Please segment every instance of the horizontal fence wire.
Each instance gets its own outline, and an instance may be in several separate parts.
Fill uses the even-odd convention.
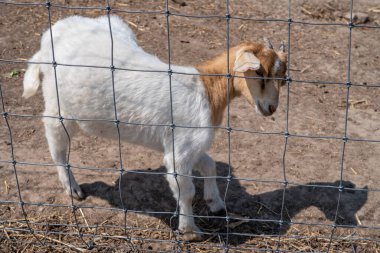
[[[295,83],[314,85],[330,85],[343,86],[347,86],[347,82],[333,82],[321,80],[302,80],[292,79],[290,82]],[[36,62],[24,60],[10,59],[0,59],[0,63],[7,64],[5,63],[12,64],[17,64],[21,63],[26,64],[40,64],[51,65],[51,62]],[[114,67],[113,69],[123,71],[137,72],[156,73],[168,73],[169,70],[134,69],[130,69],[117,67]],[[107,69],[111,69],[109,66],[104,66],[86,65],[76,64],[54,63],[58,66],[68,67],[89,68]],[[174,71],[172,70],[168,74],[175,75],[180,75],[203,76],[217,76],[226,77],[226,74],[216,74],[194,73],[190,73]],[[380,84],[370,84],[350,83],[350,86],[362,87],[367,88],[375,88],[380,87]],[[259,77],[254,77],[256,76],[249,77],[230,74],[231,78],[257,79],[262,79]],[[266,77],[267,80],[282,80],[287,81],[287,79],[271,77]]]
[[[290,21],[287,19],[261,18],[246,17],[234,15],[230,15],[229,18],[232,19],[259,22],[276,22],[287,23]],[[83,6],[73,6],[63,5],[51,3],[51,6],[58,9],[75,10],[95,10],[104,11],[108,7],[100,6],[95,7]],[[116,8],[112,8],[112,12],[115,13],[141,14],[154,15],[165,15],[165,11],[134,10],[120,9]],[[170,12],[170,16],[175,16],[188,18],[205,19],[213,19],[211,18],[220,19],[225,19],[226,17],[222,15],[195,15],[179,13],[174,12]],[[291,20],[291,23],[296,24],[316,26],[347,26],[347,23],[317,22],[309,22],[298,20]],[[33,6],[38,7],[45,6],[45,3],[37,2],[33,3],[8,1],[0,0],[0,3],[4,4],[24,6]],[[357,24],[351,24],[358,28],[373,28],[377,29],[380,28],[380,25]]]
[[[98,237],[107,238],[128,239],[123,236],[116,236],[105,234],[100,235],[96,233],[90,234],[84,233],[83,235],[84,237],[96,239]],[[147,243],[151,242],[166,243],[177,243],[173,240],[164,240],[149,238],[141,238],[137,237],[131,239],[134,241],[143,241]],[[244,251],[249,250],[262,251],[266,252],[270,251],[271,252],[275,252],[275,250],[268,248],[256,248],[251,246],[244,248],[239,248],[231,245],[231,249],[243,250]],[[334,237],[334,240],[354,241],[361,240],[365,240],[370,242],[374,240],[371,238],[356,238],[338,237]],[[212,248],[222,248],[222,246],[217,244],[209,243],[208,244],[204,243],[194,243],[197,247]],[[62,235],[66,235],[74,237],[77,235],[74,233],[70,233],[58,231],[49,231],[48,234]],[[306,240],[310,237],[300,236],[290,236],[286,239],[293,240]],[[27,229],[17,228],[7,228],[7,230],[12,231],[27,232]],[[39,235],[46,234],[46,232],[41,230],[35,232]],[[324,240],[328,240],[330,238],[324,237],[318,237],[318,239]],[[303,252],[301,251],[293,251],[281,250],[281,252]],[[272,238],[277,237],[274,235],[272,236],[266,236],[266,238]],[[100,226],[94,226],[93,229],[100,229]],[[142,229],[144,228],[132,227],[130,229]],[[53,225],[55,224],[44,224],[47,226]],[[52,245],[54,249],[58,245]],[[263,235],[256,235],[258,238]],[[316,252],[321,252],[319,251],[313,251]],[[250,234],[246,236],[251,236]],[[184,243],[183,241],[179,243]],[[109,248],[109,246],[105,246]]]
[[[227,179],[239,181],[252,182],[267,184],[283,184],[286,182],[281,180],[277,180],[250,178],[244,178],[232,176],[205,176],[187,175],[179,173],[161,172],[147,171],[143,171],[135,169],[128,169],[123,173],[130,174],[135,174],[158,175],[176,175],[189,178],[196,179]],[[296,186],[313,188],[338,189],[345,190],[353,192],[355,191],[370,192],[380,192],[380,189],[374,188],[355,188],[330,185],[325,185],[316,183],[310,184],[304,184],[296,182],[290,181],[286,181],[288,185],[292,186]],[[86,167],[82,166],[71,165],[71,168],[82,170],[96,171],[111,172],[119,172],[119,169],[111,168]],[[61,166],[61,164],[31,163],[33,162],[15,162],[18,164],[26,166],[31,166],[54,167]],[[15,161],[4,161],[0,160],[0,163],[5,164],[13,164]]]
[[[337,235],[339,229],[364,229],[378,233],[380,226],[351,225],[338,223],[342,194],[348,191],[370,193],[379,193],[380,189],[374,188],[353,188],[344,186],[346,147],[348,142],[380,143],[377,139],[363,139],[349,136],[348,129],[350,91],[352,87],[380,89],[380,83],[367,84],[351,82],[352,34],[353,29],[380,29],[379,25],[355,24],[353,18],[353,8],[354,0],[350,0],[349,12],[350,16],[348,23],[338,22],[310,22],[294,19],[292,13],[292,0],[287,0],[287,19],[263,18],[233,15],[230,11],[230,0],[225,1],[225,15],[193,15],[170,10],[169,0],[165,0],[164,10],[157,11],[149,10],[134,10],[114,8],[108,0],[96,6],[78,6],[58,4],[53,1],[27,2],[6,1],[0,0],[0,6],[11,5],[15,7],[45,8],[48,17],[47,24],[49,28],[52,56],[51,62],[39,62],[16,59],[0,59],[0,64],[44,64],[53,68],[56,93],[58,115],[15,114],[7,110],[4,92],[3,83],[0,83],[0,95],[3,120],[8,131],[10,151],[10,160],[0,158],[0,164],[7,164],[12,168],[17,188],[17,200],[0,200],[0,206],[13,205],[20,207],[22,219],[0,220],[0,227],[4,232],[0,239],[12,241],[14,245],[18,243],[18,237],[23,233],[31,234],[36,241],[28,243],[42,245],[56,249],[65,249],[70,248],[81,251],[96,248],[100,250],[118,249],[119,247],[137,252],[136,241],[148,244],[155,243],[169,246],[167,250],[155,250],[144,247],[144,252],[198,252],[188,248],[187,244],[176,230],[175,220],[184,216],[202,219],[224,220],[226,224],[226,232],[202,231],[204,235],[219,238],[219,243],[207,242],[191,243],[191,245],[212,251],[220,250],[226,252],[304,252],[302,251],[282,249],[285,240],[307,240],[312,238],[307,235],[288,235],[282,233],[282,227],[295,225],[326,228],[330,231],[322,236],[314,237],[325,241],[327,245],[326,250],[313,252],[331,252],[336,241],[366,241],[380,243],[380,238],[361,237],[360,235],[346,236]],[[230,85],[233,78],[260,79],[262,77],[246,77],[230,73],[230,20],[238,20],[265,23],[284,23],[287,27],[287,75],[283,78],[266,78],[286,81],[286,113],[283,132],[269,132],[237,128],[232,127],[230,121]],[[178,178],[205,179],[213,178],[225,182],[224,201],[226,203],[229,188],[233,181],[281,185],[282,194],[279,219],[234,217],[225,204],[223,215],[186,215],[181,213],[180,206],[181,190]],[[68,174],[73,170],[101,171],[115,173],[118,178],[118,185],[120,208],[91,205],[82,205],[74,201],[73,190],[70,183],[70,201],[66,204],[55,204],[24,201],[18,176],[23,172],[18,171],[19,166],[37,166],[45,168],[63,166]],[[291,77],[292,71],[290,67],[293,53],[291,37],[293,26],[323,26],[346,27],[348,32],[347,69],[347,82],[340,82],[320,80],[298,80]],[[52,24],[52,9],[71,10],[98,10],[107,16],[111,44],[110,49],[110,66],[101,66],[56,62],[55,55]],[[197,19],[216,19],[225,21],[225,30],[227,66],[227,74],[208,74],[177,72],[172,69],[170,17]],[[165,26],[168,64],[166,69],[129,69],[114,65],[114,48],[112,23],[110,15],[119,13],[149,15],[160,15],[165,17]],[[292,133],[289,124],[291,90],[293,86],[304,85],[321,85],[338,86],[345,88],[345,103],[344,130],[343,136],[332,136],[297,133]],[[124,122],[118,116],[114,75],[116,71],[151,73],[159,73],[168,76],[171,122],[167,124],[156,122],[148,123]],[[227,125],[192,126],[176,124],[173,103],[172,80],[174,75],[209,76],[218,76],[225,78],[227,89]],[[59,83],[56,67],[63,68],[81,68],[108,69],[112,82],[114,114],[108,119],[73,118],[63,117],[61,113]],[[226,176],[200,176],[180,173],[176,167],[174,138],[179,128],[207,129],[224,130],[227,134],[227,162],[228,171]],[[289,142],[292,138],[309,139],[333,140],[341,143],[338,185],[328,185],[315,183],[303,184],[288,179],[286,165]],[[32,162],[25,160],[16,160],[11,121],[13,118],[38,119],[56,119],[65,133],[69,147],[67,153],[66,164]],[[278,136],[284,139],[281,164],[282,180],[234,177],[231,171],[231,141],[233,132],[242,132],[260,136]],[[166,172],[142,171],[128,167],[123,160],[120,127],[126,125],[170,129],[172,141],[172,170]],[[117,133],[118,153],[118,166],[110,168],[89,167],[76,165],[70,161],[71,148],[71,137],[66,127],[70,121],[108,123],[112,124]],[[124,199],[122,178],[128,174],[154,175],[174,177],[178,192],[178,197],[173,211],[153,211],[128,209]],[[318,223],[289,220],[285,218],[287,196],[291,187],[303,187],[313,189],[331,189],[337,192],[337,201],[332,223]],[[45,222],[33,221],[28,215],[27,206],[69,209],[73,218],[71,222]],[[110,212],[114,211],[123,214],[123,223],[118,225],[102,224],[81,224],[78,213],[83,209],[103,210]],[[230,229],[231,222],[242,222],[271,223],[279,227],[277,232],[264,234],[235,232]],[[157,215],[165,215],[169,217],[169,227],[165,229],[131,225],[130,214]],[[252,245],[233,245],[231,237],[264,238],[275,241],[275,247],[252,247]],[[134,232],[142,230],[152,232],[162,232],[170,234],[170,239],[158,239],[135,236]],[[125,245],[95,245],[91,243],[99,238],[124,240]],[[57,240],[49,238],[48,234],[80,239],[78,245],[67,243],[59,244]],[[114,234],[100,233],[99,230],[115,229],[123,232]],[[63,229],[55,232],[50,228]],[[16,233],[10,237],[7,233]]]
[[[59,227],[66,228],[76,228],[76,224],[64,223],[43,222],[39,222],[29,221],[29,224],[38,226],[55,228]],[[114,225],[97,224],[93,225],[79,225],[80,228],[85,229],[98,229],[102,228],[107,229],[117,229],[122,230],[126,227],[118,225]],[[127,228],[130,231],[137,231],[144,230],[152,232],[165,232],[169,233],[173,231],[170,229],[154,228],[150,228],[139,226],[128,225]],[[234,235],[250,237],[252,236],[260,238],[276,238],[279,236],[276,234],[264,234],[246,233],[230,232],[229,235]],[[25,228],[16,228],[9,225],[10,224],[23,224],[27,223],[23,220],[12,221],[11,219],[7,221],[0,221],[0,225],[5,229],[10,231],[19,229],[26,230]],[[368,241],[376,242],[380,242],[380,240],[375,238],[370,238],[355,236],[356,235],[348,237],[346,236],[334,236],[335,240],[358,240],[362,239]],[[310,236],[299,235],[287,235],[283,238],[292,239],[306,239]],[[315,224],[311,223],[307,226],[323,226],[332,227],[331,225],[323,224]],[[330,235],[324,236],[318,236],[318,238],[330,240]],[[107,235],[107,237],[122,237],[127,238],[127,236],[113,235]],[[345,228],[352,228],[353,226],[338,225],[338,227]],[[211,236],[215,233],[205,231],[204,233]],[[290,224],[297,224],[306,225],[300,223],[295,222]],[[66,233],[59,231],[51,231],[57,233]],[[94,236],[104,236],[99,234],[94,234]],[[224,235],[228,233],[220,232],[221,235]],[[263,220],[255,219],[255,221],[259,221],[263,222]],[[272,222],[278,222],[277,220]],[[72,234],[75,235],[75,233]]]

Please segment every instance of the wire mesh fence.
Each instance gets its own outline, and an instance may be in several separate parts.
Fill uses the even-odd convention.
[[[206,14],[198,9],[193,12],[182,12],[180,7],[188,4],[184,1],[163,1],[160,8],[154,5],[139,9],[129,9],[129,3],[106,0],[82,3],[67,1],[0,1],[0,8],[15,11],[20,15],[28,8],[41,16],[48,28],[52,52],[51,62],[31,62],[23,59],[13,50],[8,57],[0,57],[1,67],[25,63],[51,65],[54,71],[58,115],[42,115],[31,110],[21,113],[8,103],[12,79],[3,78],[0,84],[0,95],[2,103],[2,137],[7,138],[6,148],[1,148],[0,162],[5,179],[12,175],[14,182],[14,199],[1,194],[0,202],[3,213],[0,222],[2,230],[1,239],[4,249],[44,249],[84,251],[89,250],[107,251],[112,250],[152,252],[300,252],[377,252],[379,248],[379,236],[380,226],[376,217],[379,200],[378,174],[366,175],[374,180],[373,185],[358,187],[345,177],[348,170],[355,170],[347,165],[350,159],[359,160],[361,154],[347,156],[348,146],[352,143],[363,143],[375,151],[368,156],[373,160],[371,170],[379,160],[376,152],[380,137],[350,134],[350,112],[353,108],[352,88],[361,88],[375,97],[380,87],[376,74],[371,83],[359,82],[352,78],[353,32],[360,28],[375,34],[380,27],[377,23],[356,23],[354,0],[346,1],[348,13],[347,22],[320,22],[299,20],[293,15],[294,5],[301,5],[296,1],[282,1],[283,18],[257,17],[245,12],[235,12],[233,8],[240,4],[227,0],[211,6],[219,9],[222,14]],[[172,22],[175,17],[175,25],[182,19],[197,20],[206,28],[210,20],[216,20],[223,40],[215,47],[226,50],[226,69],[230,70],[231,27],[235,21],[247,22],[254,27],[258,23],[282,25],[286,26],[287,63],[286,85],[282,95],[283,110],[281,127],[271,131],[236,126],[230,102],[231,80],[240,77],[228,71],[219,76],[224,79],[227,90],[226,119],[222,125],[201,127],[177,124],[173,114],[172,79],[187,75],[202,76],[173,70],[173,30]],[[181,192],[177,177],[191,177],[200,189],[199,181],[208,177],[196,175],[182,175],[176,171],[175,159],[173,159],[173,172],[168,172],[162,167],[155,170],[135,169],[125,161],[131,148],[126,148],[121,140],[120,127],[126,125],[171,129],[173,158],[176,149],[174,139],[178,128],[211,128],[219,131],[224,149],[224,162],[217,163],[218,173],[216,178],[225,203],[224,212],[220,215],[211,214],[200,199],[194,199],[195,221],[202,227],[205,240],[200,242],[186,242],[176,230],[179,216],[184,216],[179,207],[179,201],[173,198],[164,177],[170,174],[175,177],[180,196]],[[65,170],[86,171],[100,176],[100,181],[106,174],[115,179],[114,187],[101,182],[80,185],[87,193],[96,190],[89,195],[105,200],[108,204],[91,201],[80,202],[75,200],[72,192],[65,202],[33,200],[29,194],[26,199],[24,194],[26,181],[20,182],[20,168],[26,178],[34,176],[33,171],[39,168],[50,171],[57,166],[48,159],[35,161],[33,153],[24,159],[16,154],[21,145],[16,144],[14,130],[19,119],[30,123],[44,118],[55,119],[61,126],[70,142]],[[78,11],[82,14],[106,14],[111,43],[109,65],[102,66],[66,64],[55,60],[52,24],[63,15],[59,11]],[[162,17],[161,32],[166,35],[160,42],[167,60],[167,70],[137,69],[122,68],[114,63],[114,46],[111,14]],[[118,116],[114,74],[118,71],[168,74],[168,78],[171,124],[148,124],[125,121]],[[74,118],[62,117],[57,72],[60,67],[108,69],[112,85],[114,114],[108,119]],[[317,76],[312,79],[297,78],[293,66],[297,37],[292,37],[296,25],[302,27],[338,27],[346,31],[346,42],[339,41],[345,64],[339,69],[345,71],[344,79],[324,80]],[[335,121],[341,120],[342,131],[337,134],[293,130],[291,122],[291,100],[300,86],[338,87],[343,95],[342,118],[334,117]],[[105,122],[113,124],[118,137],[113,157],[114,166],[101,166],[80,164],[72,158],[72,137],[66,129],[66,123],[71,122]],[[233,162],[235,134],[249,135],[259,141],[268,140],[275,143],[279,157],[277,167],[281,170],[275,178],[239,173]],[[326,173],[329,182],[308,182],[294,176],[289,161],[292,140],[303,142],[319,140],[327,142],[327,152],[335,153],[336,162],[331,162],[336,177],[330,179],[325,167],[321,174]],[[327,219],[317,220],[307,216],[298,219],[296,214],[312,206],[317,207]],[[245,190],[246,185],[279,187],[275,191],[250,194]],[[366,212],[368,222],[363,225],[356,213],[370,200],[372,213]],[[8,192],[9,184],[4,179],[4,192]],[[129,22],[130,26],[140,29],[135,23]],[[294,199],[299,199],[297,206],[293,204]],[[329,156],[323,158],[329,164]],[[238,30],[245,29],[243,23]],[[304,12],[311,12],[303,6]],[[6,175],[6,168],[12,173]],[[192,43],[183,39],[182,43]],[[34,192],[36,196],[44,192]],[[150,196],[152,192],[156,191],[156,195]],[[374,116],[377,111],[375,102]],[[91,213],[96,218],[90,219]],[[155,218],[146,220],[147,216]]]

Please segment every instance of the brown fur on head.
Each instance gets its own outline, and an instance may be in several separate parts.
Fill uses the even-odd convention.
[[[275,51],[268,47],[258,43],[244,43],[230,49],[229,54],[229,73],[234,76],[230,80],[230,100],[237,96],[244,96],[250,104],[255,105],[263,116],[268,116],[274,113],[277,108],[279,95],[280,86],[284,84],[284,80],[274,80],[269,78],[281,78],[285,77],[287,56],[283,51]],[[201,76],[207,94],[209,98],[213,121],[213,125],[220,125],[222,120],[224,110],[227,105],[227,84],[226,77],[222,76]],[[225,75],[228,73],[227,68],[227,52],[216,57],[197,66],[200,73],[209,74],[220,74]],[[248,77],[259,77],[254,79]]]

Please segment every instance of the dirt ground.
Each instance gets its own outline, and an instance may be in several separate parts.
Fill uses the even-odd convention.
[[[285,138],[283,134],[259,134],[264,133],[283,133],[285,128],[287,88],[283,88],[278,109],[274,115],[266,118],[260,115],[242,98],[231,102],[231,128],[249,131],[231,131],[231,170],[233,178],[226,193],[227,183],[225,179],[218,180],[218,185],[227,205],[229,212],[246,220],[233,219],[227,224],[224,216],[212,218],[202,197],[202,180],[196,178],[197,194],[193,204],[198,226],[206,233],[204,242],[185,243],[170,229],[176,227],[177,220],[170,214],[155,214],[155,212],[175,212],[176,203],[165,180],[161,154],[143,147],[122,142],[122,159],[125,168],[139,172],[156,172],[152,174],[136,173],[125,173],[120,177],[119,147],[117,142],[85,135],[76,136],[72,141],[70,161],[77,180],[87,195],[84,201],[74,201],[76,208],[73,215],[71,199],[63,192],[49,153],[40,116],[43,111],[42,93],[28,100],[22,99],[22,81],[27,64],[6,62],[2,60],[27,60],[38,50],[41,35],[48,27],[48,16],[45,6],[22,6],[6,4],[0,1],[0,80],[4,106],[12,136],[11,142],[5,118],[0,119],[0,252],[86,251],[85,243],[93,245],[92,252],[153,252],[182,250],[188,252],[223,252],[226,245],[234,252],[267,252],[276,251],[318,252],[327,251],[335,217],[338,199],[340,203],[330,252],[380,252],[380,113],[380,71],[379,28],[354,27],[352,31],[351,70],[348,77],[349,30],[347,26],[337,25],[328,26],[291,23],[291,45],[290,72],[292,80],[289,90],[289,137],[284,161]],[[193,65],[224,51],[226,47],[225,1],[170,0],[169,7],[170,12],[193,15],[220,16],[206,19],[175,16],[170,16],[171,59],[174,64]],[[126,13],[114,10],[132,28],[140,45],[147,51],[167,62],[166,18],[163,14]],[[313,23],[330,23],[347,24],[346,15],[349,11],[349,0],[292,0],[291,20]],[[235,45],[243,41],[261,41],[264,36],[270,38],[275,45],[288,38],[288,22],[258,22],[250,20],[231,19],[230,44]],[[288,1],[260,0],[256,1],[232,1],[229,10],[232,16],[260,19],[288,19]],[[71,6],[104,7],[105,1],[56,0],[52,1],[52,22],[74,14],[94,17],[105,14],[104,10],[75,9],[71,10],[54,7],[54,5]],[[380,0],[355,0],[353,8],[355,24],[380,27]],[[210,154],[217,162],[218,176],[228,176],[228,140],[226,131],[218,130]],[[165,1],[130,1],[110,1],[113,9],[123,10],[164,12]],[[23,206],[35,235],[30,234],[20,206],[14,166],[17,172]],[[346,142],[342,176],[341,166],[345,125],[346,106],[348,106],[347,137],[352,140]],[[288,183],[286,190],[282,226],[279,225],[284,187],[284,166]],[[343,84],[349,80],[353,85],[349,90],[349,105],[346,105],[347,87]],[[345,189],[341,192],[331,186],[339,186],[341,175]],[[12,166],[12,146],[16,163]],[[14,115],[36,115],[22,118]],[[301,136],[325,137],[329,138],[306,138]],[[132,211],[125,213],[122,206]]]

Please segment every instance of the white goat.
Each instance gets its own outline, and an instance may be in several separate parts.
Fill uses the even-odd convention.
[[[167,126],[145,126],[119,123],[121,139],[129,142],[146,146],[164,153],[164,163],[169,173],[167,179],[171,189],[180,206],[179,230],[183,232],[185,240],[198,240],[202,238],[200,232],[193,219],[192,202],[195,191],[191,176],[193,168],[199,170],[202,176],[209,177],[204,180],[204,199],[213,213],[224,209],[224,202],[220,197],[215,178],[216,174],[215,161],[206,153],[210,147],[214,136],[214,129],[206,126],[220,125],[227,102],[227,79],[222,76],[199,76],[199,74],[218,74],[225,75],[227,71],[226,53],[195,67],[171,66],[173,72],[183,72],[196,75],[172,74],[172,102],[174,124],[180,126],[205,127],[203,128],[188,128],[176,127],[174,131],[174,158],[172,139],[170,94],[168,73],[146,72],[114,70],[114,83],[117,114],[119,122],[133,122],[143,124],[163,124]],[[111,69],[62,66],[61,64],[111,66],[111,42],[107,16],[95,19],[76,16],[72,16],[57,22],[52,28],[56,62],[60,64],[56,67],[60,109],[66,129],[72,137],[77,131],[77,125],[85,132],[99,136],[116,139],[118,135],[112,120],[115,120]],[[280,51],[275,52],[270,44],[265,46],[254,43],[246,43],[230,49],[230,74],[242,73],[241,79],[233,76],[230,80],[230,99],[242,95],[264,115],[271,115],[277,109],[281,80],[265,79],[266,77],[285,77],[286,57],[283,46]],[[114,48],[113,61],[117,68],[155,70],[167,71],[169,66],[156,57],[145,52],[137,44],[132,31],[120,18],[111,15]],[[70,171],[64,167],[67,163],[68,137],[58,118],[44,117],[44,122],[47,140],[52,157],[57,166],[59,178],[67,192],[79,200],[85,197]],[[45,104],[44,116],[59,116],[57,94],[53,67],[48,64],[30,64],[25,74],[23,96],[27,98],[35,94],[42,81]],[[52,62],[50,34],[47,30],[42,37],[41,48],[30,60],[34,62]],[[88,121],[64,120],[65,118],[80,119],[93,119]],[[264,79],[248,79],[243,77],[262,76]],[[174,175],[173,159],[175,163],[175,170],[178,175],[176,180]],[[105,118],[111,121],[98,121]]]

